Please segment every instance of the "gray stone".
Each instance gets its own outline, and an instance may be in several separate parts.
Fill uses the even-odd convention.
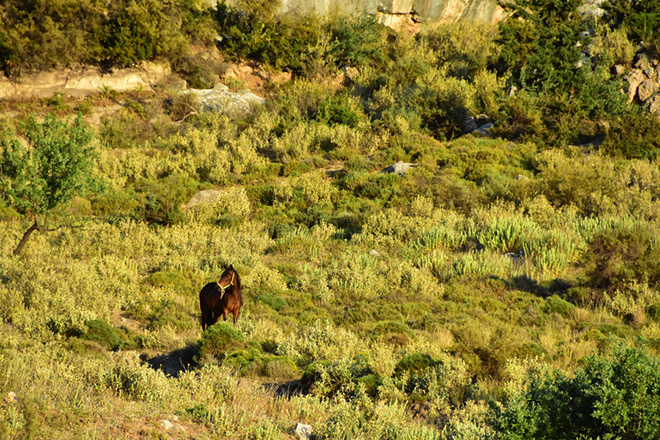
[[[463,131],[466,133],[470,133],[474,131],[478,128],[477,124],[473,117],[469,117],[464,120],[463,125]]]
[[[255,107],[264,103],[265,99],[257,95],[246,89],[240,92],[230,92],[226,85],[219,83],[211,89],[190,89],[182,91],[181,94],[194,96],[200,110],[212,111],[233,116],[237,116],[249,114]]]
[[[494,127],[494,124],[491,122],[489,122],[485,124],[478,127],[475,131],[481,134],[482,135],[487,135],[490,130]]]
[[[400,161],[382,170],[382,173],[394,173],[398,174],[402,176],[411,168],[418,167],[418,164],[410,163],[405,163]]]
[[[297,423],[294,428],[294,434],[297,439],[302,440],[308,440],[312,437],[313,430],[312,426],[307,424]]]
[[[174,424],[172,424],[169,420],[163,419],[158,422],[160,426],[164,428],[165,430],[169,430],[173,428],[174,428]]]

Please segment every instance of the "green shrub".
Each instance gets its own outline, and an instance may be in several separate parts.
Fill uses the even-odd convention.
[[[441,63],[448,67],[450,76],[468,80],[474,79],[478,73],[486,70],[490,59],[497,49],[495,42],[497,28],[491,24],[467,21],[448,24],[441,24],[423,29],[416,37],[419,41],[428,45],[438,59],[437,63]]]
[[[444,354],[437,360],[424,353],[414,353],[405,356],[400,360],[395,368],[393,378],[397,387],[405,393],[411,401],[429,402],[436,410],[445,409],[451,405],[458,405],[462,403],[469,392],[470,382],[466,363]]]
[[[545,439],[610,438],[651,439],[660,436],[660,402],[657,397],[660,386],[660,361],[641,349],[630,347],[618,347],[609,359],[599,355],[591,355],[583,362],[583,366],[575,370],[575,377],[570,377],[559,371],[546,375],[538,380],[530,380],[522,392],[512,395],[501,407],[493,406],[491,410],[491,422],[500,439]]]
[[[340,17],[329,22],[325,27],[331,39],[330,55],[338,67],[351,66],[362,68],[369,66],[377,67],[386,63],[387,57],[384,51],[386,37],[389,32],[386,27],[378,23],[374,15],[365,17],[350,18]]]
[[[326,99],[319,107],[316,117],[318,120],[330,125],[340,124],[355,128],[359,123],[361,118],[358,112],[352,107],[350,101],[345,97],[339,96]]]
[[[612,31],[597,34],[594,46],[594,52],[606,62],[614,65],[618,64],[626,66],[631,66],[636,50],[635,45],[628,39],[627,32],[623,27]]]
[[[655,303],[648,306],[646,312],[647,316],[655,321],[660,323],[660,303]]]
[[[267,294],[261,294],[256,297],[256,300],[263,303],[272,309],[279,312],[280,311],[287,306],[287,301],[283,298],[279,296],[271,294],[265,293]]]
[[[190,272],[157,271],[148,275],[142,282],[157,288],[171,287],[178,292],[189,294],[196,293],[203,282],[200,276]]]
[[[591,285],[601,289],[625,289],[627,282],[633,281],[642,284],[657,285],[660,281],[660,250],[654,232],[645,227],[637,228],[618,227],[605,230],[596,236],[590,245],[584,262]]]
[[[569,313],[575,310],[575,306],[557,295],[552,295],[546,299],[544,304],[542,308],[543,312],[553,314],[551,313],[556,313],[564,317],[568,317]]]
[[[207,362],[211,359],[221,360],[224,359],[230,349],[235,348],[241,348],[245,347],[244,338],[241,332],[225,322],[218,322],[207,329],[198,344],[199,348],[194,360],[197,362]]]
[[[418,373],[437,365],[437,362],[429,355],[425,353],[413,353],[405,356],[398,362],[395,368],[395,375],[401,375],[405,373]]]
[[[602,138],[605,128],[594,123],[593,117],[603,118],[623,114],[628,108],[620,91],[618,79],[611,79],[606,67],[592,66],[591,61],[582,61],[580,45],[589,45],[591,39],[585,31],[586,23],[578,14],[579,0],[573,0],[556,3],[551,0],[522,0],[505,4],[505,8],[512,11],[511,17],[500,22],[500,37],[498,41],[501,51],[494,60],[500,75],[508,75],[511,89],[523,89],[515,95],[522,95],[505,101],[502,115],[507,121],[495,130],[509,137],[528,139],[543,139],[544,143],[559,146],[590,142]]]
[[[583,45],[581,33],[587,25],[580,20],[577,10],[580,0],[571,0],[555,4],[550,0],[533,1],[529,0],[522,0],[512,3],[507,3],[506,8],[513,12],[511,16],[499,23],[500,37],[498,43],[502,50],[498,55],[497,63],[498,69],[501,73],[509,72],[513,83],[517,86],[527,88],[536,92],[550,91],[557,93],[577,84],[576,65],[581,57],[578,42]]]
[[[316,395],[330,397],[353,397],[361,392],[361,386],[369,387],[371,385],[375,386],[379,379],[376,379],[372,370],[364,356],[356,356],[352,361],[344,360],[333,362],[322,361],[312,363],[306,368],[301,380],[302,384],[309,389]]]
[[[120,337],[114,327],[109,324],[105,321],[101,319],[86,321],[87,331],[79,337],[84,339],[96,342],[111,350],[117,350],[123,347],[127,342]]]
[[[383,340],[392,344],[402,346],[407,344],[411,339],[415,339],[415,334],[406,324],[400,321],[380,321],[374,328],[372,332],[375,337],[382,336]]]
[[[522,345],[515,351],[515,355],[520,358],[537,358],[541,360],[547,362],[551,362],[552,358],[546,349],[537,343],[533,342],[527,342]]]
[[[126,0],[119,0],[107,5],[95,0],[87,1],[50,2],[39,0],[28,3],[17,0],[10,0],[4,5],[3,30],[0,34],[0,67],[11,76],[18,76],[22,71],[45,70],[76,64],[104,66],[131,66],[142,61],[164,57],[175,60],[187,52],[189,44],[194,41],[211,42],[215,33],[208,9],[196,7],[195,2],[178,0],[165,4],[152,0],[137,2]]]
[[[295,362],[291,358],[287,356],[268,355],[264,357],[264,364],[260,373],[267,377],[279,379],[291,379],[295,377],[299,377],[299,370]]]
[[[149,366],[132,361],[128,358],[122,358],[119,362],[107,370],[101,371],[101,377],[102,385],[106,386],[120,396],[140,401],[156,401],[161,402],[164,397],[168,395],[169,388],[166,376],[159,370],[153,370]]]
[[[654,33],[660,26],[660,2],[657,0],[636,0],[632,1],[622,0],[609,0],[602,5],[605,12],[603,20],[615,29],[624,28],[632,40],[636,43],[644,42],[651,43],[654,37],[658,37]]]
[[[162,179],[142,179],[133,186],[135,193],[135,201],[139,204],[135,211],[137,217],[150,223],[154,223],[166,225],[184,222],[186,218],[180,207],[199,189],[199,183],[194,179],[180,175],[175,175]]]
[[[263,353],[258,349],[252,348],[254,349],[233,349],[225,353],[222,363],[223,365],[228,366],[236,370],[239,375],[256,374],[263,368],[264,360]]]
[[[660,122],[657,117],[642,111],[631,111],[611,120],[607,131],[605,139],[601,147],[602,151],[612,156],[617,156],[629,159],[653,159],[657,158],[660,151]]]
[[[607,158],[597,154],[582,155],[556,150],[540,153],[534,160],[538,173],[540,190],[547,199],[556,208],[573,205],[585,214],[601,214],[609,208],[608,202],[617,198],[617,190],[614,163]]]
[[[275,14],[276,1],[266,0],[258,3],[239,2],[237,6],[227,6],[224,1],[218,5],[215,16],[221,31],[224,36],[219,46],[229,60],[249,59],[279,70],[285,69],[301,73],[305,67],[305,62],[312,54],[312,50],[320,37],[320,26],[318,20],[312,17],[292,17],[280,16]]]

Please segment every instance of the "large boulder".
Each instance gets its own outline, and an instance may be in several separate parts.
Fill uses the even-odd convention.
[[[211,89],[189,89],[179,92],[183,95],[188,95],[193,97],[197,104],[200,110],[211,111],[236,116],[246,115],[253,111],[255,107],[264,103],[265,99],[253,93],[247,89],[237,92],[230,92],[226,85],[219,83]]]
[[[660,118],[660,60],[645,53],[641,53],[637,55],[632,68],[623,78],[628,85],[628,94],[630,102],[635,102],[640,104],[650,112]]]
[[[387,167],[380,172],[385,173],[394,173],[398,174],[402,176],[408,171],[412,168],[418,167],[418,164],[412,163],[407,163],[400,161]]]

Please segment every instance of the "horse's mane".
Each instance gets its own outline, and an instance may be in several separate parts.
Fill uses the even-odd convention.
[[[241,284],[240,277],[237,271],[235,269],[234,272],[236,279],[236,284],[238,289],[241,290]]]

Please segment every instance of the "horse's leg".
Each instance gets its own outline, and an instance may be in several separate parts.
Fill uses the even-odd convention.
[[[233,311],[233,321],[235,325],[236,323],[240,313],[240,309]]]
[[[211,311],[207,303],[206,304],[206,299],[203,294],[204,293],[200,293],[200,298],[201,320],[201,325],[204,332],[209,325],[210,322],[209,315]]]
[[[205,331],[208,327],[209,327],[217,321],[215,320],[214,319],[213,312],[212,310],[208,310],[208,311],[203,319],[203,326]]]

